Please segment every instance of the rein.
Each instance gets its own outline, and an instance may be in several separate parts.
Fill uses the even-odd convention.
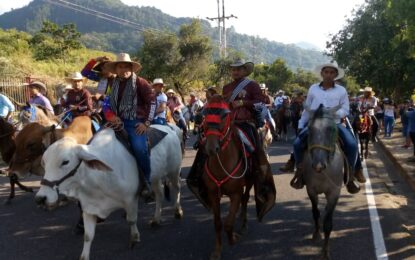
[[[40,184],[51,188],[54,190],[56,190],[59,196],[59,185],[69,178],[75,175],[78,169],[82,162],[81,160],[76,166],[74,169],[73,169],[67,174],[58,180],[52,181],[50,181],[44,178],[41,180]]]

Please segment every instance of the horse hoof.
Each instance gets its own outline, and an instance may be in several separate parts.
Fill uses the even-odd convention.
[[[315,242],[317,242],[321,240],[322,238],[320,232],[315,232],[314,234],[313,232],[312,240]]]
[[[150,226],[153,228],[157,228],[161,226],[160,223],[160,221],[154,220],[154,219],[150,221]]]
[[[130,238],[129,245],[129,249],[133,249],[138,242],[140,242],[140,238],[139,240],[138,236],[133,236],[135,237]]]
[[[180,210],[176,210],[174,216],[176,219],[182,219],[183,217],[183,212],[180,208]]]

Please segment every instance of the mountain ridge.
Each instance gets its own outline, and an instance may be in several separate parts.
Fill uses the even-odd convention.
[[[0,27],[4,29],[14,28],[31,33],[38,31],[42,25],[42,21],[47,20],[60,24],[73,22],[77,25],[77,29],[82,33],[82,42],[89,48],[107,51],[136,53],[143,42],[141,33],[137,33],[134,29],[101,19],[92,15],[93,11],[105,13],[139,24],[144,28],[151,28],[155,30],[177,32],[182,24],[191,22],[193,18],[171,16],[154,7],[127,6],[119,0],[73,0],[72,4],[83,6],[92,10],[89,15],[82,13],[57,5],[61,1],[56,1],[52,5],[49,0],[34,0],[24,7],[13,10],[0,15]],[[238,33],[231,27],[226,30],[229,47],[245,54],[246,58],[250,59],[257,63],[271,63],[278,58],[284,59],[289,67],[293,69],[297,68],[312,69],[318,64],[325,62],[329,59],[319,51],[303,49],[294,44],[285,44],[263,38]],[[203,32],[211,38],[212,44],[215,49],[215,55],[217,59],[217,28],[211,26],[209,22],[202,19],[201,21]]]

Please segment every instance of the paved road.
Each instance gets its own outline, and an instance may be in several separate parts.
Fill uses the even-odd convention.
[[[182,190],[182,203],[185,217],[181,220],[174,219],[171,205],[166,205],[163,215],[162,226],[156,229],[150,227],[148,223],[153,213],[154,204],[140,203],[139,218],[139,227],[142,241],[132,250],[127,249],[129,233],[128,227],[120,211],[114,213],[103,223],[98,225],[91,251],[91,259],[207,259],[213,247],[214,233],[211,215],[196,201],[185,185]],[[277,188],[277,202],[275,208],[267,215],[262,224],[256,221],[251,199],[249,229],[238,244],[232,247],[225,243],[223,259],[319,259],[321,243],[311,242],[311,234],[313,230],[311,208],[305,190],[296,191],[288,187],[292,174],[279,174],[278,169],[287,160],[291,145],[275,141],[269,152]],[[19,193],[11,206],[0,205],[0,259],[77,259],[82,249],[83,237],[72,234],[72,229],[77,219],[77,208],[74,203],[51,212],[44,211],[36,207],[33,200],[33,194]],[[415,201],[414,194],[375,147],[372,152],[367,163],[372,183],[387,251],[390,259],[415,258],[414,233],[415,221],[413,217]],[[365,190],[354,196],[349,195],[344,189],[335,213],[331,245],[332,259],[376,259],[371,223]],[[183,164],[183,177],[187,174],[195,153],[188,148]],[[8,190],[7,179],[0,176],[0,204],[7,196]],[[31,185],[38,186],[37,179],[32,179]],[[321,199],[323,211],[325,200]],[[225,202],[222,207],[226,209]]]

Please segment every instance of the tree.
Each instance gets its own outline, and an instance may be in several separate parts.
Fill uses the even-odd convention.
[[[152,32],[143,33],[144,43],[143,47],[139,50],[138,55],[140,59],[145,65],[142,74],[151,79],[158,77],[163,77],[165,81],[171,83],[178,92],[182,96],[190,91],[194,85],[200,85],[199,83],[204,81],[208,76],[209,65],[211,61],[212,48],[208,37],[202,34],[200,21],[194,19],[191,24],[182,25],[178,35],[169,32],[161,33],[156,35]]]
[[[34,55],[37,60],[59,59],[63,59],[64,63],[66,63],[66,58],[71,50],[83,48],[80,42],[81,35],[76,29],[75,24],[65,24],[61,26],[49,21],[44,21],[42,29],[37,33],[34,36],[30,42],[31,45],[34,50]]]

